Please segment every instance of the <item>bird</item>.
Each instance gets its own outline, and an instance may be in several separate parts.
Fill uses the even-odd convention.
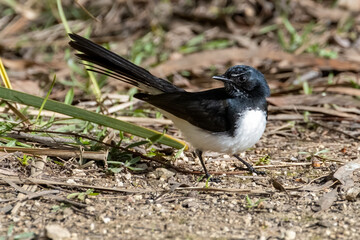
[[[174,125],[180,130],[183,136],[195,149],[195,153],[199,159],[205,174],[205,179],[220,181],[210,175],[203,159],[203,151],[211,151],[232,155],[245,165],[249,173],[262,174],[266,173],[257,170],[249,163],[242,159],[239,154],[257,143],[265,131],[268,115],[266,98],[270,96],[270,89],[264,76],[261,72],[250,66],[244,65],[235,65],[226,70],[224,74],[211,78],[223,82],[224,87],[196,92],[188,92],[166,80],[155,76],[145,69],[134,64],[113,52],[75,33],[69,33],[70,40],[69,45],[74,49],[78,51],[75,55],[82,60],[96,65],[88,69],[88,70],[109,76],[134,86],[143,91],[134,95],[135,98],[142,100],[154,106],[168,118],[173,121]]]

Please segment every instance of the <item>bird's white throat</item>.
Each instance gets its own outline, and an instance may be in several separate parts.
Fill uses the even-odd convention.
[[[236,123],[235,131],[232,137],[226,132],[213,133],[195,126],[186,121],[168,113],[163,113],[168,116],[181,131],[184,136],[194,147],[203,151],[208,151],[206,150],[231,154],[237,154],[253,146],[261,138],[266,126],[266,116],[265,112],[259,109],[254,110],[250,109],[242,113]]]

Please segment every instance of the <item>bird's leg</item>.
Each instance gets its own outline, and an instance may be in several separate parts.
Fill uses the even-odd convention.
[[[207,179],[212,176],[208,173],[208,172],[202,157],[203,152],[201,150],[197,149],[196,150],[195,152],[198,157],[200,161],[202,166],[205,173],[205,176]]]
[[[255,173],[260,175],[264,175],[267,174],[263,171],[259,171],[255,170],[253,166],[252,165],[241,158],[239,158],[241,157],[237,154],[232,155],[235,157],[243,163],[247,168],[247,170],[251,173]]]
[[[196,150],[195,152],[197,156],[198,156],[202,166],[204,170],[206,179],[208,179],[210,178],[211,183],[212,182],[220,182],[222,181],[218,178],[211,177],[211,175],[209,174],[205,165],[205,163],[202,156],[203,152],[201,150],[197,149]]]

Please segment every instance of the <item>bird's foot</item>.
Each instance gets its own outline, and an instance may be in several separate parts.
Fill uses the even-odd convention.
[[[259,175],[266,175],[266,172],[264,171],[259,171],[255,170],[254,174],[255,173]]]
[[[266,175],[266,172],[264,171],[259,171],[255,169],[252,167],[252,169],[246,169],[251,173],[256,173],[258,175]]]
[[[251,173],[255,173],[259,175],[265,175],[267,174],[263,171],[259,171],[255,169],[252,165],[241,158],[240,157],[239,155],[235,154],[234,155],[235,157],[243,163],[246,167],[245,171],[246,170],[249,171]]]
[[[264,171],[259,171],[254,168],[252,168],[254,167],[250,165],[251,167],[246,166],[248,167],[245,168],[241,167],[236,167],[237,170],[244,170],[250,172],[251,174],[256,173],[258,175],[266,175],[266,172]]]
[[[205,180],[205,181],[217,183],[220,183],[221,181],[221,179],[217,177],[214,177],[209,174],[205,174],[202,180],[206,179]]]

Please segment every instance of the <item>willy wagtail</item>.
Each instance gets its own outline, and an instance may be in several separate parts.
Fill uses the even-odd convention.
[[[249,66],[243,65],[237,65],[230,68],[222,75],[212,78],[224,82],[224,87],[198,92],[188,92],[163,79],[156,77],[146,70],[134,64],[114,53],[76,34],[68,34],[72,40],[69,45],[81,53],[75,54],[81,59],[100,66],[88,70],[107,75],[137,87],[148,93],[138,93],[133,96],[147,102],[158,108],[180,129],[184,136],[195,148],[207,178],[210,177],[202,157],[202,153],[207,150],[224,153],[231,154],[242,162],[251,173],[265,174],[264,172],[256,171],[253,166],[239,157],[239,153],[253,146],[260,138],[265,130],[267,119],[267,106],[266,97],[270,96],[270,89],[262,73]]]

